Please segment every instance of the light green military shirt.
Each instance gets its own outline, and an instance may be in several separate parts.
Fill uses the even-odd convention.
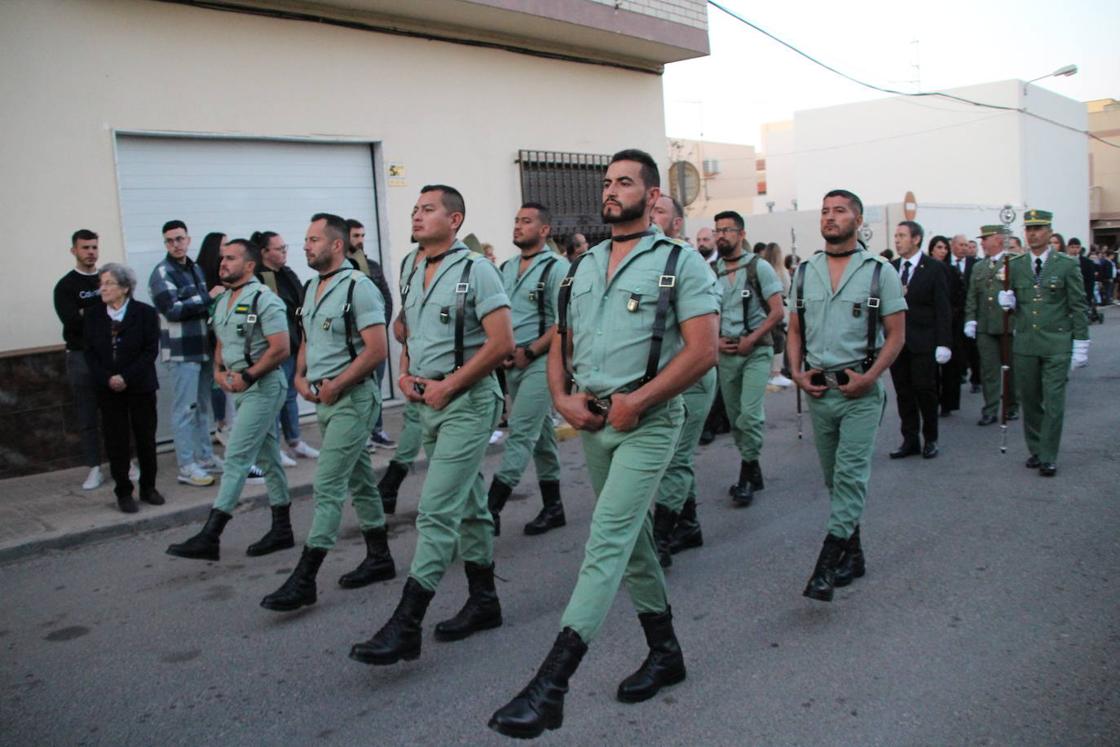
[[[736,265],[733,280],[725,260],[721,257],[715,264],[721,298],[721,337],[736,338],[748,334],[744,321],[743,291],[747,290],[751,294],[748,298],[749,328],[752,332],[763,323],[769,314],[769,307],[765,301],[775,294],[781,294],[783,286],[772,266],[757,254],[751,254]],[[757,276],[757,286],[747,284],[750,272],[748,265],[754,266]]]
[[[403,307],[408,336],[409,374],[431,379],[449,374],[455,369],[455,337],[458,290],[465,290],[465,307],[463,345],[463,361],[469,360],[488,339],[481,321],[491,312],[511,305],[497,268],[482,255],[471,252],[461,241],[457,241],[440,262],[428,286],[424,289],[424,277],[427,264],[426,258],[416,271]],[[465,287],[460,287],[465,265],[470,263]]]
[[[524,272],[519,277],[520,257],[515,257],[503,263],[500,270],[505,291],[511,302],[511,313],[515,344],[519,347],[527,346],[541,336],[540,313],[542,302],[544,313],[544,327],[546,331],[556,322],[556,301],[560,283],[569,270],[569,262],[546,248],[532,257]],[[541,284],[547,271],[548,276],[542,289]]]
[[[611,249],[610,239],[595,246],[581,259],[572,280],[568,316],[573,349],[571,361],[575,382],[579,389],[603,397],[636,383],[645,375],[659,293],[659,281],[673,245],[681,246],[677,264],[674,299],[666,315],[666,326],[658,367],[658,372],[684,347],[678,324],[698,316],[719,313],[719,301],[715,276],[707,262],[684,242],[668,238],[658,232],[642,239],[619,264],[609,283],[606,278]]]
[[[883,259],[861,249],[851,257],[834,292],[832,291],[826,255],[823,251],[815,254],[797,269],[791,288],[791,313],[800,314],[801,328],[806,340],[806,366],[824,371],[833,371],[857,367],[867,357],[868,323],[868,304],[874,267],[880,264],[880,321],[877,325],[875,348],[880,350],[884,341],[882,318],[907,309],[898,272]],[[804,271],[804,310],[798,310],[800,275]]]
[[[381,293],[366,274],[344,263],[343,269],[328,278],[322,295],[316,300],[321,280],[318,276],[309,283],[301,312],[306,338],[305,360],[308,380],[312,382],[335,377],[347,368],[352,360],[346,340],[346,321],[344,315],[351,282],[353,286],[351,305],[352,324],[351,339],[355,353],[359,355],[366,349],[360,333],[365,328],[386,323],[384,300]]]
[[[222,361],[228,371],[243,372],[250,365],[245,359],[245,343],[249,340],[249,355],[255,364],[268,348],[267,336],[288,332],[286,306],[281,298],[254,278],[244,285],[234,303],[228,303],[232,292],[228,289],[218,296],[213,307],[212,328],[222,347]],[[255,322],[249,319],[255,313]],[[253,311],[254,299],[257,304]]]

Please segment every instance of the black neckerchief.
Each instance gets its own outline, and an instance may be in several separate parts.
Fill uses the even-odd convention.
[[[335,270],[328,273],[319,275],[319,282],[320,284],[324,281],[345,270],[354,268],[350,267],[346,267],[344,262],[344,264]]]
[[[862,250],[859,246],[846,252],[838,253],[831,253],[826,250],[825,249],[824,253],[827,257],[842,258],[848,257],[854,255]]]
[[[250,283],[253,282],[253,279],[250,279],[236,286],[227,286],[227,292],[233,292],[239,290],[243,288]]]
[[[425,258],[425,262],[429,265],[440,263],[443,259],[449,255],[463,250],[465,247],[453,247],[438,255]]]
[[[532,254],[527,256],[522,254],[519,258],[523,261],[533,259],[546,251],[543,248]]]
[[[626,234],[621,236],[612,236],[611,239],[612,244],[616,243],[620,243],[648,236],[652,236],[654,232],[652,229],[646,229],[642,231],[630,234]]]
[[[732,262],[738,262],[748,255],[744,253],[734,257],[720,257],[725,263]]]

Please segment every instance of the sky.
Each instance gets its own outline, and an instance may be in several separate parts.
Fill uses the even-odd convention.
[[[1032,0],[908,0],[878,0],[763,2],[744,0],[720,0],[721,4],[809,54],[850,75],[876,85],[906,91],[931,91],[1009,79],[1030,80],[1072,63],[1080,67],[1076,76],[1044,79],[1036,84],[1079,101],[1120,97],[1120,0],[1066,0],[1059,2]],[[709,4],[710,56],[667,65],[663,79],[667,136],[761,146],[760,126],[767,122],[791,119],[795,111],[884,97],[818,67]]]

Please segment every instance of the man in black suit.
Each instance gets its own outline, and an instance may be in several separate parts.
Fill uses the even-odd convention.
[[[966,292],[970,282],[972,270],[977,261],[975,249],[970,245],[970,240],[964,234],[957,234],[951,241],[951,255],[950,264],[961,277],[963,286]],[[961,337],[963,357],[958,354],[956,370],[959,376],[963,374],[967,366],[969,372],[969,380],[972,394],[980,392],[981,385],[979,350],[975,341],[966,337]],[[954,319],[954,330],[963,326],[963,315],[959,323]]]
[[[891,263],[899,272],[907,304],[905,345],[890,368],[895,389],[903,439],[901,446],[889,455],[893,459],[919,454],[928,459],[938,456],[938,412],[937,367],[951,360],[951,320],[947,275],[944,266],[920,251],[924,231],[917,222],[904,221],[897,225],[894,237],[898,258]],[[924,447],[919,443],[919,430],[924,439]]]

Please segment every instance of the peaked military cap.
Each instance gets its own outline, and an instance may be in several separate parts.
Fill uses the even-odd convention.
[[[1032,209],[1025,212],[1024,217],[1024,226],[1036,226],[1049,225],[1052,223],[1053,213],[1048,211],[1036,209]]]
[[[980,228],[980,233],[977,238],[981,238],[982,239],[994,235],[1003,235],[1011,233],[1006,227],[1000,224],[996,224],[994,225],[985,225]]]

